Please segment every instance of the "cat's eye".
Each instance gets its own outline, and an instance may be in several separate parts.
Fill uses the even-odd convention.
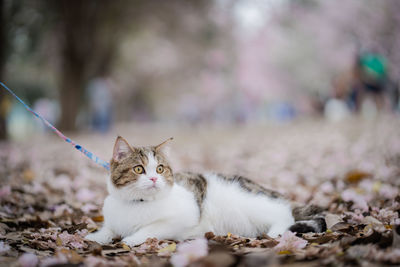
[[[135,173],[140,174],[144,173],[144,169],[143,166],[139,165],[137,167],[136,165],[133,169]]]
[[[164,166],[162,165],[158,165],[156,170],[158,174],[159,172],[159,174],[162,173],[164,170]]]

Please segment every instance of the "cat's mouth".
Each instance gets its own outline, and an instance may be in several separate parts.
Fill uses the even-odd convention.
[[[159,189],[159,186],[157,184],[153,184],[147,187],[148,190],[151,190],[154,189],[152,190]]]

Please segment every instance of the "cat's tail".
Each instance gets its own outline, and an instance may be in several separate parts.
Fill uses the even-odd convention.
[[[314,205],[309,205],[302,207],[295,207],[292,211],[293,216],[296,222],[289,228],[290,231],[298,233],[317,232],[323,232],[327,230],[327,224],[326,226],[325,216],[322,214],[323,210],[322,208]]]

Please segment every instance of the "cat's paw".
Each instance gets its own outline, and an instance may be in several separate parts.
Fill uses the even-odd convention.
[[[281,235],[289,228],[285,225],[280,224],[277,224],[273,225],[268,233],[267,233],[269,237],[276,238],[280,236],[278,235]]]
[[[90,233],[92,234],[88,234],[85,238],[87,240],[96,242],[100,244],[106,244],[110,242],[107,238],[103,236],[98,234],[99,233]]]
[[[141,244],[145,242],[147,240],[139,239],[138,238],[131,236],[129,236],[122,239],[122,242],[131,247],[133,247]]]
[[[113,237],[112,233],[108,232],[110,231],[101,230],[100,231],[93,233],[88,234],[85,238],[87,240],[96,242],[100,244],[107,244],[111,242]]]
[[[274,232],[270,232],[269,231],[268,236],[275,239],[279,237],[281,234],[282,233]]]

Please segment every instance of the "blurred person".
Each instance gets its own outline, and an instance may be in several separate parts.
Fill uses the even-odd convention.
[[[283,101],[275,103],[270,106],[270,115],[273,120],[280,122],[286,122],[291,121],[295,118],[297,113],[295,108],[293,104],[289,102]]]
[[[37,130],[35,122],[32,118],[32,115],[26,111],[25,107],[16,101],[12,101],[11,107],[7,115],[6,119],[8,136],[9,136],[11,140],[20,141],[26,140],[28,138]]]
[[[59,121],[60,109],[58,102],[47,98],[41,98],[37,100],[36,100],[33,106],[33,109],[47,120],[53,125],[57,125],[58,121]],[[50,131],[50,129],[43,124],[39,124],[39,125],[43,130],[44,131]]]
[[[99,77],[90,81],[87,90],[88,101],[89,111],[89,116],[92,129],[96,131],[102,132],[106,132],[110,129],[112,122],[112,110],[113,106],[112,97],[109,80],[104,77]]]
[[[376,52],[372,52],[366,51],[359,54],[355,63],[355,67],[354,69],[355,73],[356,103],[356,109],[360,110],[364,101],[369,98],[373,101],[378,111],[385,108],[385,88],[387,80],[388,65],[387,60],[384,56]]]
[[[313,112],[317,115],[323,115],[324,111],[324,106],[327,101],[326,96],[323,95],[319,92],[313,92],[309,95],[309,103],[307,100],[307,106],[308,102],[311,107],[311,112]]]
[[[333,97],[335,100],[325,112],[325,115],[336,120],[340,117],[347,116],[349,111],[360,112],[367,117],[373,117],[381,110],[385,109],[385,99],[386,95],[388,65],[387,60],[384,56],[376,52],[368,51],[357,53],[355,57],[351,68],[340,73],[333,81]],[[342,115],[332,115],[336,112]],[[344,110],[348,108],[348,112]]]
[[[339,121],[344,119],[350,116],[351,112],[355,105],[354,104],[351,96],[352,88],[353,73],[352,70],[345,70],[335,77],[332,82],[332,86],[333,92],[330,98],[326,102],[324,106],[324,115],[328,120],[333,121]]]
[[[395,112],[399,112],[400,110],[400,85],[398,81],[390,80],[388,78],[387,86],[391,109]]]
[[[346,103],[346,102],[341,99],[335,98],[330,98],[325,105],[324,110],[324,115],[328,120],[336,122],[336,121],[340,121],[350,116],[351,112]]]

